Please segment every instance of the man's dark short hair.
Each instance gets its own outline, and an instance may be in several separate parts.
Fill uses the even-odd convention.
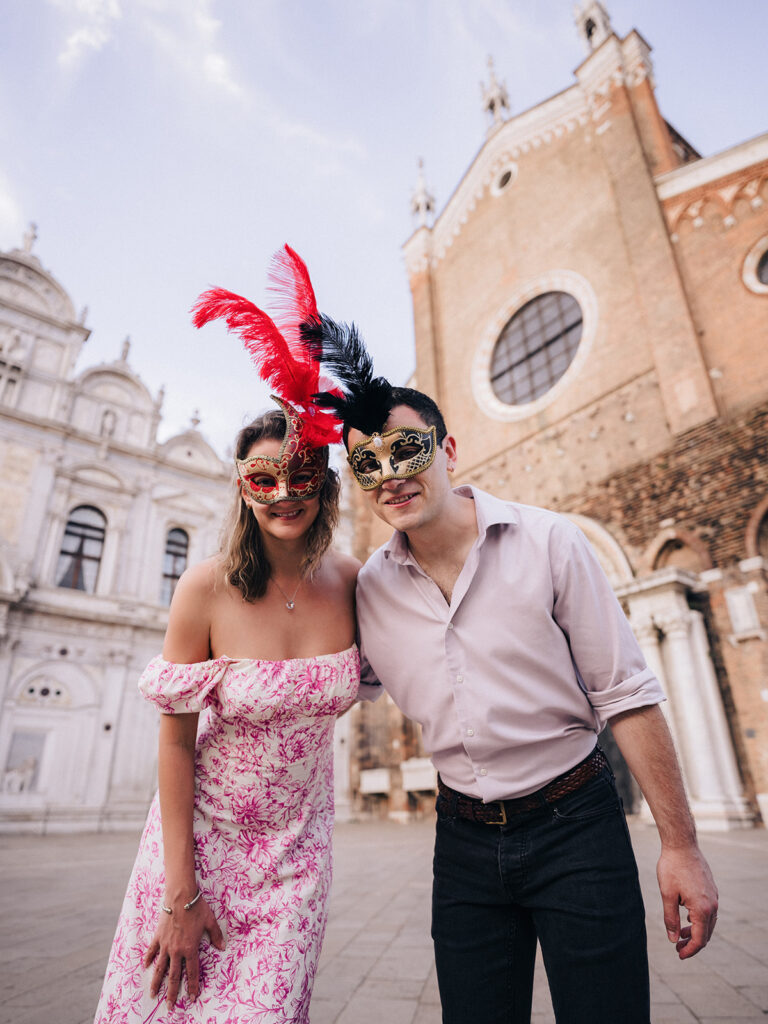
[[[440,446],[447,435],[447,428],[442,413],[434,400],[424,393],[412,388],[402,387],[393,387],[391,393],[391,401],[390,410],[396,406],[403,405],[407,406],[417,413],[428,426],[434,426],[436,430],[436,440]],[[348,449],[348,437],[350,426],[345,424],[343,431],[344,444]]]

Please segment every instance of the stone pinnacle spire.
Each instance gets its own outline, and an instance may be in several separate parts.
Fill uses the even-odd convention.
[[[416,187],[411,198],[411,211],[416,221],[418,227],[430,226],[435,208],[435,198],[428,190],[424,175],[424,165],[423,158],[418,159],[419,172]]]
[[[489,134],[494,131],[503,123],[510,111],[509,97],[504,83],[498,81],[495,74],[493,57],[489,55],[487,59],[489,74],[489,82],[487,86],[480,82],[483,101],[483,110],[489,115],[490,121],[488,129]]]

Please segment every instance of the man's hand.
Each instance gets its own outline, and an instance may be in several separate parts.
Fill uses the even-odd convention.
[[[707,944],[715,926],[718,904],[718,893],[708,865],[697,844],[695,825],[688,804],[669,729],[658,706],[649,706],[621,713],[610,720],[613,734],[649,805],[658,829],[662,851],[657,867],[657,876],[661,892],[666,930],[670,940],[674,942],[680,959],[690,958]],[[681,928],[679,907],[686,906],[689,924]]]
[[[670,941],[675,942],[680,960],[692,957],[706,945],[711,937],[717,920],[718,894],[710,869],[698,846],[694,845],[671,849],[663,847],[657,866],[657,875],[662,899],[665,925]],[[689,925],[681,927],[679,906],[685,906]]]

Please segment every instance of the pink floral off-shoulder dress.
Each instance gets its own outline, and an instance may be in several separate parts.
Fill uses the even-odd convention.
[[[226,949],[221,953],[204,938],[201,947],[201,992],[196,1003],[187,999],[185,982],[175,1011],[167,1011],[163,987],[158,998],[148,996],[152,969],[143,970],[142,960],[156,927],[165,885],[161,822],[157,795],[152,804],[122,908],[96,1016],[96,1024],[194,1024],[305,1024],[309,1019],[309,1003],[324,930],[331,877],[331,839],[333,820],[333,731],[336,716],[356,700],[360,673],[357,647],[339,653],[277,662],[221,658],[197,664],[174,664],[155,658],[140,677],[140,690],[165,713],[201,712],[196,749],[194,830],[197,880],[225,935]]]

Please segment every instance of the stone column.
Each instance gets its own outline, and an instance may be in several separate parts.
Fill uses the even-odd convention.
[[[749,815],[740,791],[730,739],[715,676],[708,653],[706,635],[699,621],[701,632],[697,638],[696,614],[686,607],[678,609],[678,614],[660,623],[664,633],[663,648],[671,682],[675,707],[679,709],[681,752],[689,787],[692,809],[698,825],[702,828],[716,830],[749,824]]]
[[[751,825],[750,811],[743,797],[733,748],[701,613],[690,610],[687,594],[699,583],[697,575],[669,567],[619,588],[619,596],[629,602],[631,623],[650,668],[656,673],[668,697],[667,705],[662,705],[678,751],[683,777],[697,823],[702,829],[720,830]]]
[[[636,638],[644,656],[647,664],[659,681],[665,693],[669,698],[669,693],[660,646],[659,630],[654,621],[650,618],[637,622],[631,617],[631,624]],[[663,702],[660,706],[671,732],[676,749],[679,750],[679,743],[676,725],[669,700]],[[638,813],[641,819],[646,822],[653,822],[653,817],[645,798],[641,797]],[[684,770],[681,763],[681,770],[687,787]]]

